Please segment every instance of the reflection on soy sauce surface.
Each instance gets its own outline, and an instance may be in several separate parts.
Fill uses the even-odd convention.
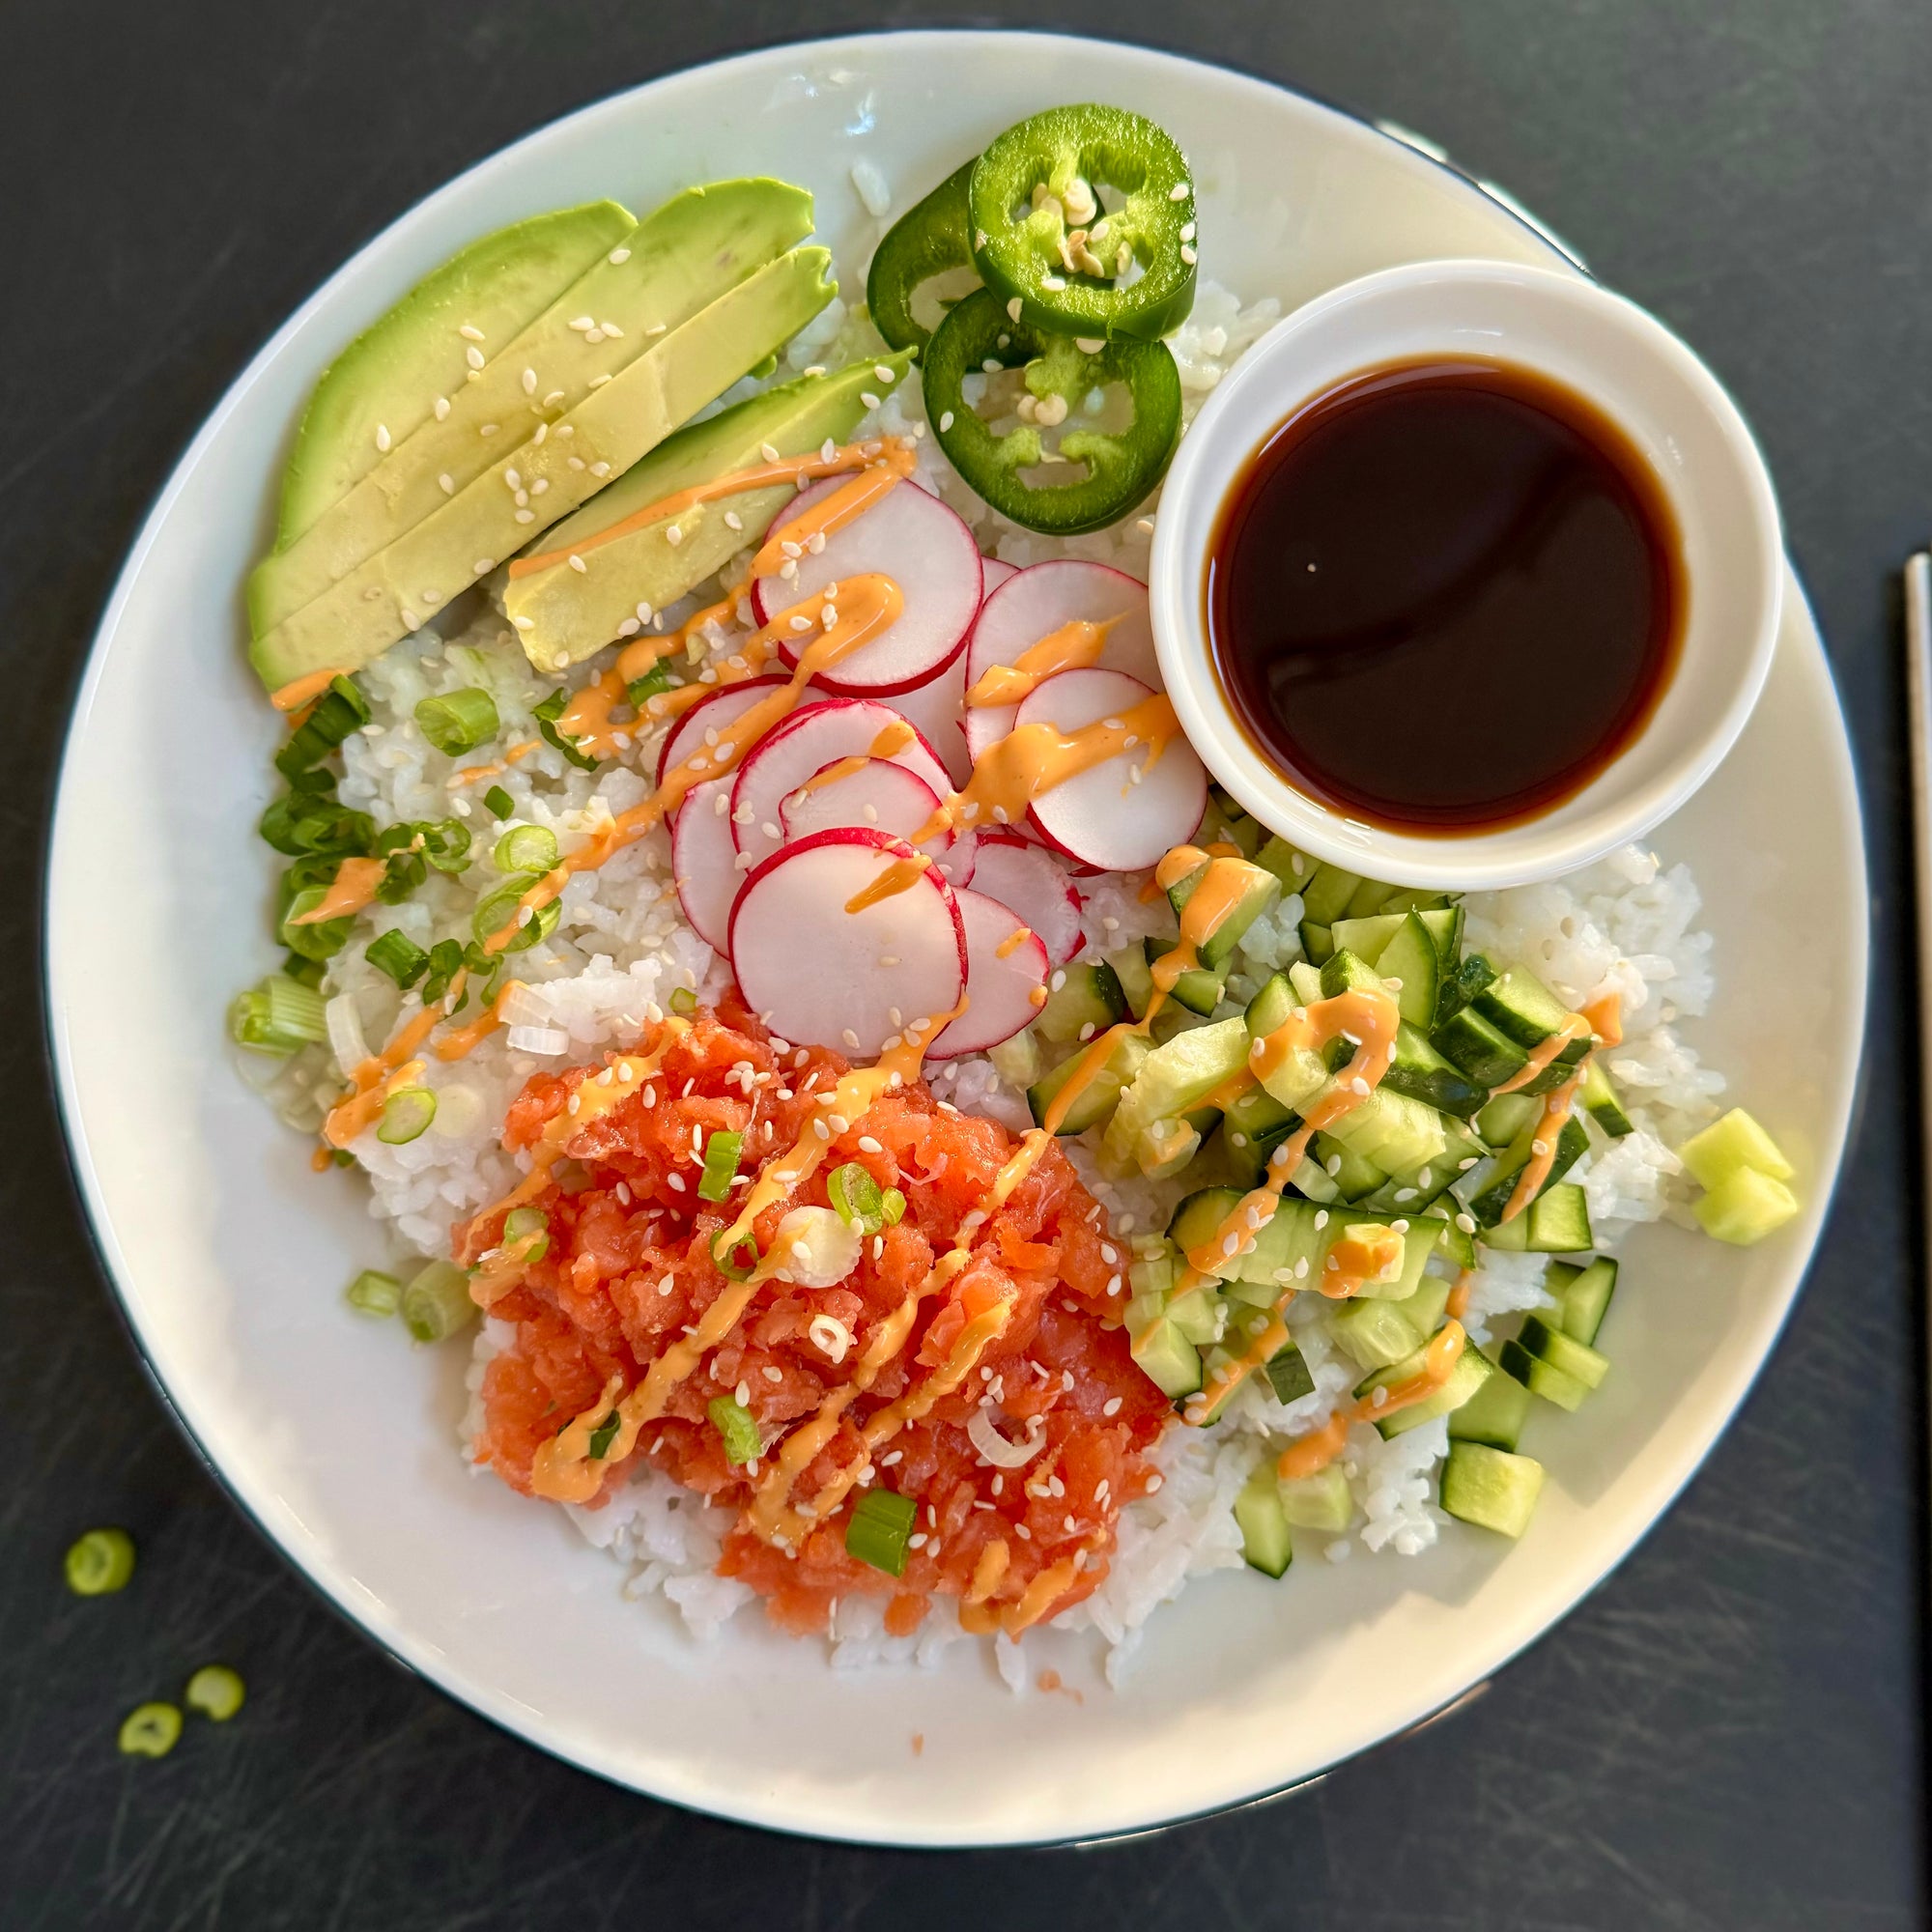
[[[1299,789],[1354,818],[1410,833],[1463,833],[1520,822],[1577,794],[1619,753],[1651,715],[1675,668],[1687,602],[1679,532],[1657,477],[1621,431],[1582,398],[1543,376],[1498,363],[1440,359],[1373,369],[1314,399],[1276,428],[1228,494],[1210,550],[1207,624],[1219,677],[1244,730]]]

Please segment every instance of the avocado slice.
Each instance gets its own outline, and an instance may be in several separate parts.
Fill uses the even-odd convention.
[[[614,639],[640,602],[661,610],[714,573],[739,549],[757,542],[796,491],[788,481],[694,506],[676,516],[679,543],[666,541],[672,519],[651,522],[585,553],[582,572],[565,561],[508,582],[503,604],[534,667],[556,671],[592,655]],[[803,378],[749,399],[704,421],[687,425],[543,539],[545,553],[565,553],[680,490],[761,464],[764,444],[788,457],[814,451],[827,440],[843,442],[868,410],[904,377],[912,359],[906,352],[890,352],[825,376]]]
[[[341,352],[317,384],[301,420],[284,475],[276,536],[276,550],[285,550],[384,459],[384,441],[393,450],[430,419],[438,402],[461,393],[469,371],[466,353],[472,344],[502,345],[519,335],[600,257],[620,244],[638,224],[617,202],[605,200],[540,215],[480,237],[441,265]]]
[[[795,250],[769,264],[678,328],[657,338],[621,374],[584,398],[544,441],[511,451],[445,504],[251,644],[251,661],[270,691],[316,668],[356,668],[385,650],[488,570],[601,490],[606,474],[628,469],[816,314],[836,293],[829,251],[817,247]],[[533,520],[523,525],[507,471],[516,469]]]
[[[523,330],[493,353],[453,396],[443,419],[434,416],[434,397],[424,397],[427,418],[286,548],[266,557],[251,575],[247,593],[251,634],[259,639],[423,521],[601,386],[812,230],[812,201],[807,191],[771,180],[742,180],[687,190],[653,212]],[[522,542],[542,525],[524,526]]]

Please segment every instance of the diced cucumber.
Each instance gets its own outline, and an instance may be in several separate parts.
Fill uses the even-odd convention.
[[[1249,1003],[1244,1015],[1251,1035],[1257,1039],[1276,1031],[1302,1003],[1286,974],[1278,972],[1270,976]]]
[[[1171,1319],[1163,1317],[1133,1341],[1130,1349],[1137,1365],[1171,1400],[1196,1393],[1202,1387],[1202,1369],[1198,1349],[1181,1335]]]
[[[1197,943],[1197,956],[1202,966],[1211,973],[1221,972],[1253,922],[1271,908],[1281,895],[1281,884],[1271,871],[1243,860],[1218,860],[1202,864],[1168,890],[1168,899],[1179,921],[1213,865],[1232,869],[1225,911],[1210,932]]]
[[[1490,1227],[1501,1222],[1514,1196],[1520,1176],[1529,1163],[1541,1124],[1540,1119],[1523,1129],[1488,1170],[1474,1170],[1471,1179],[1480,1180],[1480,1186],[1458,1190],[1467,1195],[1469,1210],[1481,1226]],[[1557,1137],[1549,1170],[1535,1199],[1549,1191],[1589,1150],[1588,1132],[1574,1116],[1567,1118]]]
[[[1717,1238],[1738,1245],[1753,1244],[1797,1216],[1800,1203],[1783,1181],[1753,1168],[1740,1167],[1693,1204],[1692,1211],[1705,1231]]]
[[[1285,1517],[1291,1525],[1335,1534],[1347,1531],[1354,1515],[1354,1503],[1344,1470],[1338,1461],[1310,1476],[1279,1480],[1277,1488]]]
[[[1580,1084],[1578,1096],[1581,1106],[1604,1133],[1612,1138],[1622,1138],[1634,1130],[1633,1123],[1622,1107],[1614,1087],[1600,1059],[1593,1057],[1589,1062]]]
[[[1131,945],[1107,955],[1106,962],[1113,970],[1133,1017],[1137,1020],[1144,1018],[1151,999],[1153,988],[1151,971],[1144,948]]]
[[[1371,966],[1377,965],[1381,952],[1406,923],[1406,913],[1398,912],[1337,920],[1331,926],[1331,936],[1336,950],[1350,952]]]
[[[1398,1300],[1355,1298],[1346,1303],[1331,1316],[1328,1323],[1337,1341],[1364,1369],[1386,1367],[1408,1357],[1427,1341],[1440,1323],[1450,1284],[1442,1277],[1424,1274],[1411,1293]]]
[[[1399,1212],[1417,1212],[1438,1198],[1466,1171],[1463,1162],[1483,1156],[1482,1144],[1457,1121],[1443,1120],[1446,1144],[1444,1154],[1423,1165],[1394,1175],[1367,1201],[1367,1205]]]
[[[1175,1131],[1208,1095],[1244,1068],[1250,1045],[1245,1022],[1238,1016],[1185,1032],[1150,1052],[1122,1096],[1107,1128],[1102,1153],[1123,1174],[1135,1165],[1151,1175],[1156,1167],[1175,1172],[1159,1150],[1183,1138]],[[1203,1128],[1197,1123],[1192,1129],[1196,1148]]]
[[[1296,1119],[1292,1109],[1285,1107],[1263,1088],[1258,1085],[1236,1097],[1226,1110],[1226,1120],[1233,1131],[1256,1140],[1278,1136]]]
[[[1054,982],[1033,1027],[1045,1039],[1062,1045],[1088,1038],[1128,1017],[1125,997],[1114,969],[1103,961],[1081,960],[1054,974]]]
[[[1265,1365],[1264,1371],[1277,1401],[1286,1405],[1313,1392],[1315,1385],[1313,1375],[1299,1348],[1292,1340],[1275,1353]]]
[[[1438,989],[1438,1000],[1435,1022],[1438,1024],[1466,1008],[1474,996],[1496,978],[1496,970],[1484,954],[1477,952],[1463,958],[1450,970],[1446,969]]]
[[[1203,967],[1194,967],[1180,973],[1170,991],[1172,1000],[1191,1011],[1209,1016],[1221,1000],[1225,990],[1225,974]],[[1151,935],[1144,942],[1145,957],[1150,967],[1174,950],[1176,940]]]
[[[1372,1416],[1378,1431],[1387,1440],[1438,1416],[1451,1413],[1469,1401],[1495,1371],[1494,1365],[1473,1348],[1465,1346],[1444,1382],[1430,1397],[1384,1416]],[[1356,1386],[1357,1399],[1372,1398],[1376,1389],[1396,1386],[1425,1373],[1426,1348],[1396,1364],[1378,1370]]]
[[[1584,1189],[1576,1183],[1564,1182],[1546,1189],[1523,1214],[1481,1233],[1481,1243],[1497,1251],[1570,1254],[1589,1250],[1594,1244]]]
[[[1297,886],[1303,899],[1304,919],[1325,926],[1344,916],[1363,880],[1335,867],[1322,863],[1318,865],[1306,881]]]
[[[1609,1360],[1593,1348],[1573,1339],[1539,1313],[1530,1315],[1523,1322],[1518,1340],[1525,1352],[1574,1378],[1591,1390],[1600,1386],[1609,1368]]]
[[[1396,996],[1402,1018],[1412,1026],[1426,1027],[1433,1023],[1442,965],[1436,940],[1425,921],[1431,918],[1455,920],[1460,914],[1427,915],[1411,911],[1403,917],[1396,932],[1379,952],[1374,963],[1383,979],[1401,981]]]
[[[1385,882],[1362,878],[1356,886],[1340,917],[1349,918],[1361,918],[1379,912],[1399,889]]]
[[[1322,998],[1321,969],[1319,964],[1304,960],[1291,963],[1287,970],[1292,989],[1299,1002],[1304,1005],[1311,1004]]]
[[[1117,1037],[1101,1068],[1074,1101],[1058,1130],[1063,1135],[1075,1135],[1107,1120],[1115,1112],[1122,1094],[1155,1051],[1142,1035],[1128,1032]],[[1087,1054],[1083,1046],[1028,1089],[1028,1100],[1036,1124],[1044,1125],[1051,1105]]]
[[[1438,1252],[1459,1268],[1473,1267],[1476,1264],[1476,1245],[1473,1234],[1457,1224],[1452,1215],[1446,1215],[1440,1203],[1424,1214],[1423,1219],[1439,1221]],[[1453,1200],[1447,1205],[1458,1212],[1462,1211]]]
[[[1257,864],[1273,873],[1281,883],[1284,895],[1300,894],[1317,868],[1317,864],[1277,834],[1268,837],[1254,855]]]
[[[1183,1254],[1210,1241],[1231,1213],[1239,1206],[1242,1196],[1233,1187],[1209,1186],[1186,1196],[1176,1207],[1166,1229],[1167,1239]],[[1219,1264],[1211,1270],[1218,1278],[1229,1279],[1241,1273],[1238,1259]]]
[[[1524,1384],[1531,1393],[1571,1412],[1578,1409],[1589,1392],[1585,1384],[1558,1368],[1532,1355],[1516,1340],[1503,1344],[1499,1358],[1500,1370]]]
[[[1335,1180],[1319,1165],[1311,1154],[1304,1154],[1291,1179],[1292,1184],[1298,1193],[1312,1203],[1330,1206],[1342,1199]]]
[[[1442,1117],[1424,1103],[1378,1085],[1360,1103],[1326,1125],[1327,1135],[1390,1174],[1417,1169],[1447,1157],[1448,1138]]]
[[[1286,1573],[1293,1560],[1292,1541],[1271,1461],[1264,1459],[1236,1495],[1233,1513],[1242,1535],[1242,1552],[1246,1564],[1276,1579]]]
[[[1484,1142],[1491,1148],[1505,1149],[1539,1119],[1543,1110],[1539,1098],[1518,1092],[1496,1095],[1487,1103],[1475,1117],[1475,1127]]]
[[[1445,1017],[1439,1014],[1430,1036],[1432,1045],[1478,1085],[1491,1090],[1503,1085],[1520,1073],[1527,1064],[1527,1052],[1500,1034],[1473,1006],[1462,1006]]]
[[[1198,1347],[1205,1348],[1220,1341],[1226,1329],[1228,1315],[1219,1298],[1209,1286],[1198,1284],[1168,1298],[1165,1314],[1179,1334]]]
[[[1039,1041],[1032,1027],[1028,1027],[989,1049],[988,1058],[996,1073],[1009,1086],[1023,1089],[1031,1087],[1041,1075],[1042,1064]]]
[[[1253,859],[1266,835],[1262,827],[1231,798],[1217,787],[1210,787],[1208,806],[1196,834],[1195,842],[1205,848],[1219,842],[1234,844],[1244,858]]]
[[[1615,1289],[1619,1264],[1613,1258],[1600,1257],[1583,1266],[1553,1261],[1546,1268],[1545,1289],[1558,1302],[1562,1331],[1582,1345],[1593,1346]]]
[[[1405,1021],[1399,1028],[1395,1055],[1381,1084],[1393,1091],[1419,1100],[1445,1114],[1466,1119],[1485,1103],[1489,1090],[1478,1085],[1430,1044],[1428,1037],[1419,1028]]]
[[[1309,960],[1319,965],[1326,962],[1336,951],[1331,927],[1304,918],[1300,923],[1297,929],[1302,948]]]
[[[1735,1108],[1683,1144],[1677,1151],[1690,1176],[1704,1188],[1716,1191],[1737,1169],[1749,1169],[1781,1182],[1792,1179],[1796,1171],[1771,1135],[1744,1108]]]
[[[1452,1442],[1464,1441],[1483,1444],[1498,1450],[1515,1451],[1532,1404],[1531,1391],[1500,1367],[1466,1404],[1450,1417],[1448,1433]]]
[[[1478,1442],[1454,1441],[1444,1463],[1440,1484],[1440,1500],[1443,1510],[1456,1519],[1519,1539],[1528,1523],[1543,1487],[1545,1469],[1537,1461]]]
[[[1311,1143],[1311,1153],[1333,1183],[1336,1199],[1348,1203],[1359,1201],[1381,1190],[1389,1178],[1383,1168],[1325,1132],[1315,1135]]]
[[[1571,1010],[1526,968],[1512,965],[1477,992],[1470,1004],[1508,1039],[1524,1048],[1535,1048],[1566,1023]],[[1587,1051],[1589,1042],[1585,1039],[1572,1043]]]

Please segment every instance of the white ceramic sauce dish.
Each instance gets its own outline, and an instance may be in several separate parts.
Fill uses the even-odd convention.
[[[1649,831],[1691,796],[1729,751],[1756,704],[1772,661],[1782,602],[1781,530],[1771,482],[1747,426],[1715,376],[1646,311],[1580,277],[1526,265],[1460,260],[1407,264],[1349,282],[1290,314],[1255,346],[1215,390],[1185,437],[1166,482],[1151,556],[1151,611],[1161,668],[1183,730],[1211,772],[1245,808],[1309,854],[1355,872],[1419,886],[1479,891],[1563,874]],[[1677,663],[1649,718],[1587,785],[1536,816],[1493,828],[1419,835],[1363,822],[1302,791],[1251,739],[1233,709],[1209,652],[1206,597],[1209,557],[1224,504],[1275,429],[1303,406],[1367,371],[1425,359],[1490,360],[1566,386],[1620,428],[1655,474],[1679,528],[1687,604]],[[1551,700],[1561,701],[1561,658],[1552,651]]]

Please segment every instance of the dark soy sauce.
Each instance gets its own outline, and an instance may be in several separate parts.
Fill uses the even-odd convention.
[[[1532,817],[1581,791],[1638,732],[1666,688],[1678,652],[1687,598],[1678,530],[1655,473],[1623,433],[1582,398],[1539,374],[1489,362],[1435,360],[1373,369],[1312,401],[1277,427],[1229,491],[1210,550],[1208,630],[1219,678],[1244,731],[1297,788],[1349,816],[1406,833],[1445,834],[1495,828]]]

